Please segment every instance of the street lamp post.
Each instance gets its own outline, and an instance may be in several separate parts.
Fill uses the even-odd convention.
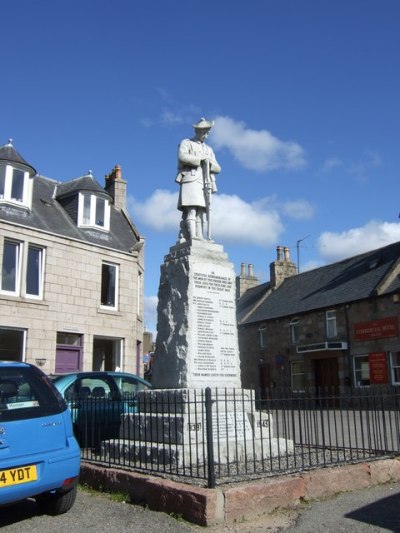
[[[311,236],[309,235],[307,235],[307,236],[301,239],[297,240],[296,249],[297,247],[297,272],[300,273],[300,243],[309,237]]]

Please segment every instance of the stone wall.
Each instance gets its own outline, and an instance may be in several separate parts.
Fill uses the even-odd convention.
[[[69,332],[83,334],[83,370],[92,370],[92,353],[94,336],[98,336],[124,339],[124,349],[123,370],[136,373],[136,342],[143,338],[143,305],[142,288],[138,290],[138,273],[143,271],[143,252],[125,253],[116,252],[100,246],[96,246],[9,224],[0,224],[2,237],[26,243],[35,244],[45,249],[44,290],[43,300],[0,294],[0,327],[26,329],[26,361],[35,363],[35,358],[46,358],[46,363],[42,370],[49,373],[55,369],[56,339],[57,332]],[[103,261],[119,264],[119,273],[118,310],[108,310],[100,307],[101,283],[101,270]],[[0,247],[0,264],[2,261],[2,247]],[[142,292],[138,301],[138,292]]]
[[[260,377],[260,364],[269,381],[269,386],[291,386],[290,363],[294,361],[304,361],[305,377],[306,385],[311,387],[315,386],[314,360],[332,357],[338,357],[338,374],[340,386],[347,385],[352,376],[352,357],[377,352],[400,352],[400,340],[398,336],[361,341],[356,339],[354,335],[354,325],[361,322],[384,319],[388,317],[398,317],[400,308],[396,299],[391,295],[372,298],[335,308],[336,314],[337,336],[333,338],[327,338],[326,329],[326,312],[329,308],[324,309],[298,316],[299,320],[299,337],[296,343],[291,343],[290,320],[296,316],[283,318],[239,327],[239,343],[241,359],[242,383],[244,388],[258,388]],[[301,353],[297,353],[296,349],[298,345],[307,345],[329,341],[343,341],[348,343],[348,350],[330,350]],[[266,345],[261,348],[259,329],[261,325],[265,328]]]

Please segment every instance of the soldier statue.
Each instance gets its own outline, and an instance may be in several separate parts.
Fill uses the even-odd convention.
[[[178,159],[178,173],[175,181],[180,185],[180,191],[177,208],[182,212],[179,237],[180,242],[194,239],[204,239],[204,214],[207,219],[207,238],[211,241],[210,224],[210,206],[211,194],[217,191],[215,176],[222,170],[217,162],[212,148],[205,143],[214,122],[201,118],[199,122],[192,124],[196,134],[192,139],[185,139],[179,144]]]

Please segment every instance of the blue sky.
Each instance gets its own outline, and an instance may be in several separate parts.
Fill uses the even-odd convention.
[[[176,210],[178,187],[175,183],[177,147],[181,139],[192,136],[191,124],[203,116],[216,121],[208,142],[212,145],[222,170],[218,178],[219,191],[213,198],[213,237],[226,251],[239,274],[241,262],[252,263],[261,282],[269,279],[269,263],[276,258],[276,245],[290,246],[291,257],[303,271],[400,240],[400,199],[398,183],[400,178],[400,1],[394,0],[205,0],[198,2],[189,0],[14,0],[6,5],[0,37],[2,61],[0,144],[13,137],[15,148],[44,176],[63,181],[84,175],[90,169],[100,184],[116,164],[120,164],[128,186],[128,210],[146,242],[146,328],[155,332],[155,310],[160,264],[177,238],[180,213]]]

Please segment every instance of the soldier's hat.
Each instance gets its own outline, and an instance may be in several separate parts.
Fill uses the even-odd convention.
[[[195,123],[192,125],[194,129],[211,129],[214,125],[214,121],[209,121],[202,117],[197,123]]]

